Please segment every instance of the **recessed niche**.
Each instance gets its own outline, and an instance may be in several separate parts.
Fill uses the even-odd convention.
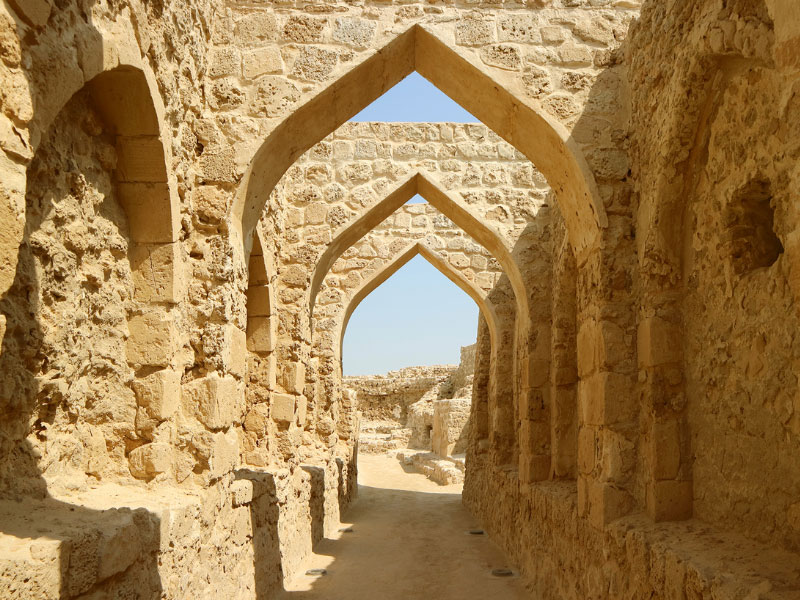
[[[763,180],[756,180],[749,183],[735,194],[725,212],[725,238],[734,272],[739,275],[745,275],[753,271],[773,265],[784,250],[783,246],[774,229],[774,210],[770,182]]]

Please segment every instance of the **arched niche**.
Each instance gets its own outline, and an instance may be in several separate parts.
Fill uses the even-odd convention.
[[[45,322],[38,292],[41,275],[35,268],[31,241],[46,232],[28,214],[34,214],[50,227],[62,218],[56,205],[72,195],[78,210],[71,209],[72,229],[84,242],[75,247],[79,265],[88,249],[105,254],[103,265],[93,265],[94,270],[77,270],[72,263],[64,271],[66,277],[84,277],[69,298],[86,298],[102,287],[111,272],[125,280],[124,304],[107,307],[122,319],[121,325],[106,325],[101,315],[91,322],[97,322],[88,341],[96,357],[74,370],[76,358],[63,351],[66,369],[51,366],[56,357],[47,354],[41,364],[30,364],[28,376],[47,378],[54,392],[43,402],[52,404],[45,416],[40,396],[24,411],[35,410],[46,419],[67,396],[65,390],[75,389],[70,398],[88,397],[86,380],[92,379],[111,395],[129,396],[135,416],[128,422],[127,406],[113,417],[127,433],[106,437],[105,444],[97,443],[98,448],[125,446],[125,452],[114,454],[115,469],[123,460],[134,477],[146,479],[174,470],[167,448],[169,435],[159,425],[172,419],[179,408],[181,373],[174,363],[177,333],[173,318],[173,308],[183,295],[177,197],[170,184],[156,98],[150,81],[141,69],[129,65],[116,66],[93,77],[65,101],[46,129],[27,171],[25,189],[34,204],[26,203],[26,229],[15,281],[33,281],[38,290],[24,301],[13,286],[2,300],[12,311],[18,341],[21,324],[18,310],[21,300],[29,304],[29,326],[43,333],[26,343],[43,345],[47,331],[53,337],[73,315],[65,313],[62,320]],[[52,190],[42,178],[42,164],[34,169],[38,158],[49,156],[52,161],[66,160],[64,169],[48,173],[52,177],[60,177],[61,187]],[[4,358],[13,366],[16,340],[3,347]],[[107,229],[92,230],[91,218],[101,214]],[[64,127],[71,137],[59,138],[55,126]],[[103,182],[103,188],[90,189],[93,178]],[[119,264],[126,257],[131,275],[122,275],[128,268]],[[42,250],[45,263],[54,253],[50,250]],[[83,158],[88,168],[74,166]]]

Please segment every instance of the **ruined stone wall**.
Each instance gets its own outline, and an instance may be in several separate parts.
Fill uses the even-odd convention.
[[[706,0],[690,3],[644,2],[638,23],[639,1],[564,0],[529,3],[325,3],[317,5],[183,0],[174,2],[10,0],[0,7],[0,336],[0,497],[3,590],[21,596],[132,595],[267,597],[301,564],[313,541],[333,528],[354,493],[358,416],[353,394],[337,390],[336,362],[321,365],[318,293],[344,273],[335,262],[418,191],[482,248],[472,258],[492,256],[494,285],[485,295],[498,320],[479,319],[465,502],[545,597],[740,597],[765,593],[796,595],[798,535],[796,326],[800,275],[797,193],[798,8],[789,0]],[[487,124],[341,124],[414,68]],[[193,575],[198,563],[221,575],[213,581]]]
[[[723,6],[712,1],[668,13],[658,6],[649,6],[631,40],[631,80],[637,84],[633,98],[637,188],[640,195],[638,243],[645,283],[641,303],[639,364],[647,379],[648,402],[656,416],[651,426],[654,455],[672,456],[671,461],[650,466],[661,477],[691,478],[694,516],[761,541],[797,551],[799,542],[797,520],[798,481],[783,458],[798,452],[796,419],[797,375],[793,362],[796,355],[797,287],[793,284],[797,261],[792,243],[797,229],[795,158],[798,152],[794,92],[798,83],[796,58],[790,49],[798,24],[784,23],[780,3],[736,2]],[[675,65],[666,79],[652,78],[655,64]],[[657,94],[666,100],[655,107],[650,100]],[[661,43],[651,43],[656,29]]]
[[[473,398],[473,383],[475,363],[475,345],[461,347],[461,358],[458,366],[439,366],[409,367],[382,375],[344,377],[343,384],[347,390],[355,393],[359,412],[362,416],[360,446],[362,452],[378,453],[407,448],[437,452],[443,459],[454,453],[463,454],[468,442],[470,408]]]
[[[404,425],[408,415],[408,407],[421,399],[423,395],[447,382],[458,367],[451,365],[409,367],[381,375],[344,377],[343,384],[357,394],[358,409],[365,420],[393,420]]]

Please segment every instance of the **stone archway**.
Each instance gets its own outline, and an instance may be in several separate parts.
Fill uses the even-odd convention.
[[[313,317],[313,309],[320,286],[325,276],[337,258],[350,246],[417,194],[424,198],[484,247],[494,256],[509,279],[514,290],[519,317],[524,324],[528,316],[527,296],[523,279],[515,260],[500,235],[473,215],[463,200],[443,191],[441,186],[429,173],[419,170],[389,193],[384,199],[365,212],[357,219],[338,232],[316,263],[311,280],[309,292],[309,309]]]
[[[254,229],[269,195],[282,175],[300,155],[414,70],[418,71],[528,157],[542,172],[555,191],[565,217],[571,241],[578,255],[584,257],[599,241],[600,229],[606,226],[607,220],[592,173],[578,146],[564,127],[529,102],[520,99],[495,81],[479,66],[456,53],[424,27],[415,25],[327,87],[281,122],[259,148],[245,175],[245,184],[237,196],[232,209],[234,226],[240,226],[244,248],[248,254]]]
[[[513,374],[516,368],[514,357],[516,342],[528,328],[528,297],[522,277],[516,261],[497,232],[474,217],[462,200],[444,192],[429,174],[418,171],[392,191],[386,197],[339,231],[316,263],[309,288],[309,311],[313,311],[313,306],[323,280],[339,256],[416,194],[420,195],[489,252],[499,264],[513,291],[515,310],[503,329],[503,339],[516,341],[509,344],[492,344],[489,368],[489,405],[492,410],[492,425],[489,429],[495,464],[507,464],[515,460],[518,434],[515,417],[523,390],[527,390],[527,361],[522,366],[518,385]],[[549,442],[543,439],[538,442],[545,446]]]

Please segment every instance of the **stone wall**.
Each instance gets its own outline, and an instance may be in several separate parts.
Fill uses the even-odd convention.
[[[407,448],[437,452],[443,459],[454,453],[462,453],[466,449],[470,410],[473,394],[472,384],[475,359],[475,346],[461,347],[461,358],[458,366],[426,366],[408,367],[381,375],[344,377],[343,383],[349,391],[355,393],[361,418],[360,448],[362,452],[383,452]]]
[[[778,2],[695,3],[678,7],[648,2],[624,47],[632,96],[630,129],[634,194],[614,213],[632,215],[637,249],[636,279],[618,279],[609,291],[627,286],[632,295],[606,307],[615,312],[637,307],[634,337],[629,327],[598,332],[605,340],[599,356],[587,341],[599,334],[589,322],[582,290],[587,268],[565,251],[559,219],[554,218],[550,395],[552,439],[564,449],[553,448],[552,483],[521,487],[513,474],[494,471],[474,448],[468,455],[465,501],[525,567],[542,597],[743,597],[749,594],[796,595],[800,586],[793,572],[797,565],[793,502],[796,480],[781,457],[796,453],[791,400],[797,380],[786,360],[794,347],[790,324],[797,317],[793,281],[793,210],[786,204],[796,192],[792,167],[782,159],[795,154],[796,139],[781,115],[790,115],[797,74],[797,13]],[[607,473],[600,504],[628,515],[592,514],[591,481],[598,471]],[[631,385],[627,345],[634,343],[638,383]],[[603,527],[588,526],[584,517],[610,521]],[[595,385],[601,365],[616,365]],[[504,491],[499,502],[490,498],[498,483]],[[573,421],[568,415],[577,410],[577,449]],[[611,404],[602,399],[611,391],[618,399]],[[557,481],[577,473],[577,483]],[[478,353],[486,343],[485,334],[478,339]]]
[[[358,409],[365,420],[393,420],[399,423],[404,423],[408,416],[408,407],[421,399],[426,393],[447,383],[458,368],[452,364],[408,367],[381,375],[359,376],[348,376],[343,379],[344,385],[357,394]]]
[[[93,594],[139,595],[269,597],[300,564],[316,539],[332,530],[355,492],[358,415],[354,397],[341,386],[339,344],[350,306],[410,251],[423,251],[481,304],[464,500],[545,598],[796,596],[799,546],[796,338],[800,285],[797,143],[800,13],[792,0],[705,0],[694,2],[571,0],[450,3],[383,2],[253,3],[234,0],[114,1],[9,0],[0,6],[0,373],[0,479],[3,589],[20,597]],[[414,69],[486,124],[342,124]],[[379,247],[403,235],[406,216],[418,241],[379,258]],[[422,215],[401,207],[416,192],[430,201]],[[192,576],[199,563],[219,575],[213,582]]]

